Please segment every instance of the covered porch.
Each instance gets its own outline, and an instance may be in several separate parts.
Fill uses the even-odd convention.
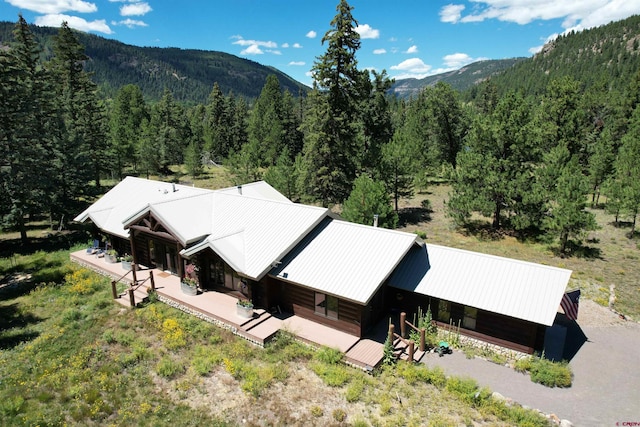
[[[374,340],[361,338],[295,315],[284,313],[272,313],[262,309],[254,309],[253,317],[247,318],[239,315],[236,306],[238,300],[233,294],[214,291],[201,292],[196,295],[187,295],[181,291],[180,277],[156,268],[152,269],[142,267],[136,273],[136,277],[140,282],[152,274],[158,299],[162,302],[226,329],[262,347],[280,330],[285,330],[293,334],[300,340],[315,346],[326,346],[336,348],[345,353],[345,361],[362,368],[376,367],[381,361],[383,356],[383,344]],[[133,275],[125,270],[120,263],[109,263],[94,254],[82,250],[70,254],[71,260],[98,273],[129,284],[133,282]],[[136,294],[136,303],[141,302],[146,293],[146,283]],[[129,305],[126,296],[122,303]]]

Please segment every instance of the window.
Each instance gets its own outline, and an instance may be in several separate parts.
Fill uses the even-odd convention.
[[[451,316],[451,303],[447,301],[441,300],[439,301],[438,310],[438,314],[437,319],[442,322],[447,323],[449,323]]]
[[[339,318],[338,317],[338,300],[336,297],[327,295],[327,311],[326,313],[327,317],[335,319]]]
[[[467,307],[465,306],[464,310],[463,327],[467,329],[474,330],[475,330],[476,326],[477,313],[477,309],[472,307]]]
[[[334,319],[338,319],[338,298],[333,296],[320,293],[315,293],[315,306],[314,313],[325,316]]]
[[[315,293],[315,313],[318,314],[325,315],[326,311],[326,295],[321,293]]]

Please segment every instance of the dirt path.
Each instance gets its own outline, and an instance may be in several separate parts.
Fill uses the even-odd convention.
[[[624,423],[640,423],[640,369],[637,364],[640,359],[640,324],[624,321],[607,309],[585,300],[582,304],[578,323],[587,339],[570,363],[574,376],[573,387],[566,389],[549,388],[531,382],[528,375],[520,374],[509,368],[480,359],[467,359],[463,353],[457,352],[449,356],[440,358],[431,353],[422,361],[430,366],[441,366],[447,374],[467,376],[475,379],[481,384],[525,406],[537,409],[547,414],[554,414],[561,419],[567,419],[577,426],[595,426],[640,425]]]

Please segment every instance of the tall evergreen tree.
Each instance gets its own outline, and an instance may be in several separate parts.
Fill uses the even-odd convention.
[[[137,85],[128,84],[120,88],[115,98],[111,109],[110,122],[110,132],[113,152],[112,159],[112,170],[116,171],[118,177],[122,177],[123,171],[125,167],[130,165],[135,167],[137,164],[137,157],[141,138],[142,126],[142,122],[149,119],[149,114],[148,109],[141,90]]]
[[[613,197],[617,196],[620,209],[623,214],[631,218],[632,222],[632,227],[630,233],[630,237],[634,237],[637,217],[640,212],[640,163],[638,159],[640,159],[640,106],[637,106],[632,115],[630,120],[630,124],[627,132],[622,139],[622,143],[615,164],[615,186],[618,190],[617,194],[612,194]]]
[[[251,111],[248,123],[248,130],[249,144],[260,149],[258,156],[264,166],[274,165],[285,144],[284,135],[283,110],[283,97],[277,77],[274,75],[269,75],[263,88],[260,95],[255,102]]]
[[[517,228],[524,228],[532,224],[527,218],[529,213],[522,202],[530,191],[536,157],[536,151],[530,142],[530,122],[529,107],[521,96],[511,92],[501,99],[489,115],[478,115],[465,142],[467,148],[458,154],[457,165],[452,184],[452,193],[448,205],[450,215],[459,223],[465,223],[470,217],[472,212],[478,212],[485,216],[492,218],[492,226],[496,229],[501,227],[506,213],[521,216],[513,218],[513,225]]]
[[[77,203],[78,198],[86,194],[89,189],[88,182],[94,180],[98,188],[100,184],[100,174],[106,167],[106,158],[108,151],[108,143],[105,110],[97,95],[97,88],[83,68],[83,64],[87,57],[84,52],[84,48],[65,21],[60,28],[54,42],[54,57],[49,65],[55,77],[58,103],[64,122],[64,131],[58,140],[52,164],[55,171],[54,192],[51,208],[55,216],[76,212],[78,208]]]
[[[306,169],[315,176],[307,178],[307,182],[314,182],[310,187],[313,195],[321,200],[323,204],[340,202],[348,196],[359,166],[358,161],[362,149],[357,118],[359,101],[363,98],[363,72],[357,69],[356,51],[360,48],[360,35],[355,31],[357,24],[351,13],[352,8],[345,0],[341,0],[337,8],[338,13],[331,22],[331,29],[325,33],[321,43],[327,43],[327,51],[317,59],[312,69],[315,95],[310,104],[311,110],[307,111],[305,130],[305,157],[310,163],[310,167]],[[325,104],[327,109],[326,113],[318,116],[314,109],[322,108]],[[321,103],[315,101],[319,97],[327,98]],[[312,129],[320,132],[310,133]]]
[[[13,30],[14,42],[8,50],[0,49],[0,214],[3,226],[18,229],[23,243],[28,243],[25,220],[26,215],[41,212],[47,208],[51,189],[50,184],[52,176],[51,165],[52,148],[59,131],[59,121],[52,102],[54,98],[52,90],[50,76],[40,62],[41,50],[22,15]]]

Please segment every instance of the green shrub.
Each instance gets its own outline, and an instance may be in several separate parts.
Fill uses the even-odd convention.
[[[475,397],[478,392],[478,385],[476,381],[472,378],[450,377],[447,381],[446,386],[446,390],[450,392],[458,397],[462,400],[467,403],[471,403],[474,401]]]
[[[531,356],[530,357],[522,358],[517,361],[514,368],[519,372],[529,372],[531,381],[550,387],[571,387],[573,375],[570,367],[566,361],[560,362],[554,362],[544,358],[545,357]]]
[[[318,418],[322,416],[323,415],[323,411],[321,407],[316,405],[315,405],[311,407],[310,411],[312,416]]]
[[[365,387],[365,383],[362,379],[358,379],[351,382],[347,388],[345,395],[345,399],[350,403],[354,402],[359,401],[361,397]]]
[[[156,370],[157,374],[165,378],[173,378],[184,371],[184,367],[179,363],[167,356],[164,356],[158,363],[156,366]]]
[[[332,413],[333,418],[338,422],[341,422],[345,420],[347,415],[345,411],[344,410],[340,408],[336,408]]]
[[[345,355],[338,349],[324,346],[317,351],[316,355],[316,359],[322,362],[330,365],[334,365],[340,363]]]
[[[333,387],[337,387],[342,386],[348,382],[350,378],[348,368],[344,365],[330,365],[325,363],[315,362],[310,362],[309,366],[323,381],[326,384]]]
[[[543,358],[539,358],[533,365],[530,371],[530,377],[533,382],[542,384],[549,387],[570,387],[572,384],[572,372],[567,362],[553,362]]]

